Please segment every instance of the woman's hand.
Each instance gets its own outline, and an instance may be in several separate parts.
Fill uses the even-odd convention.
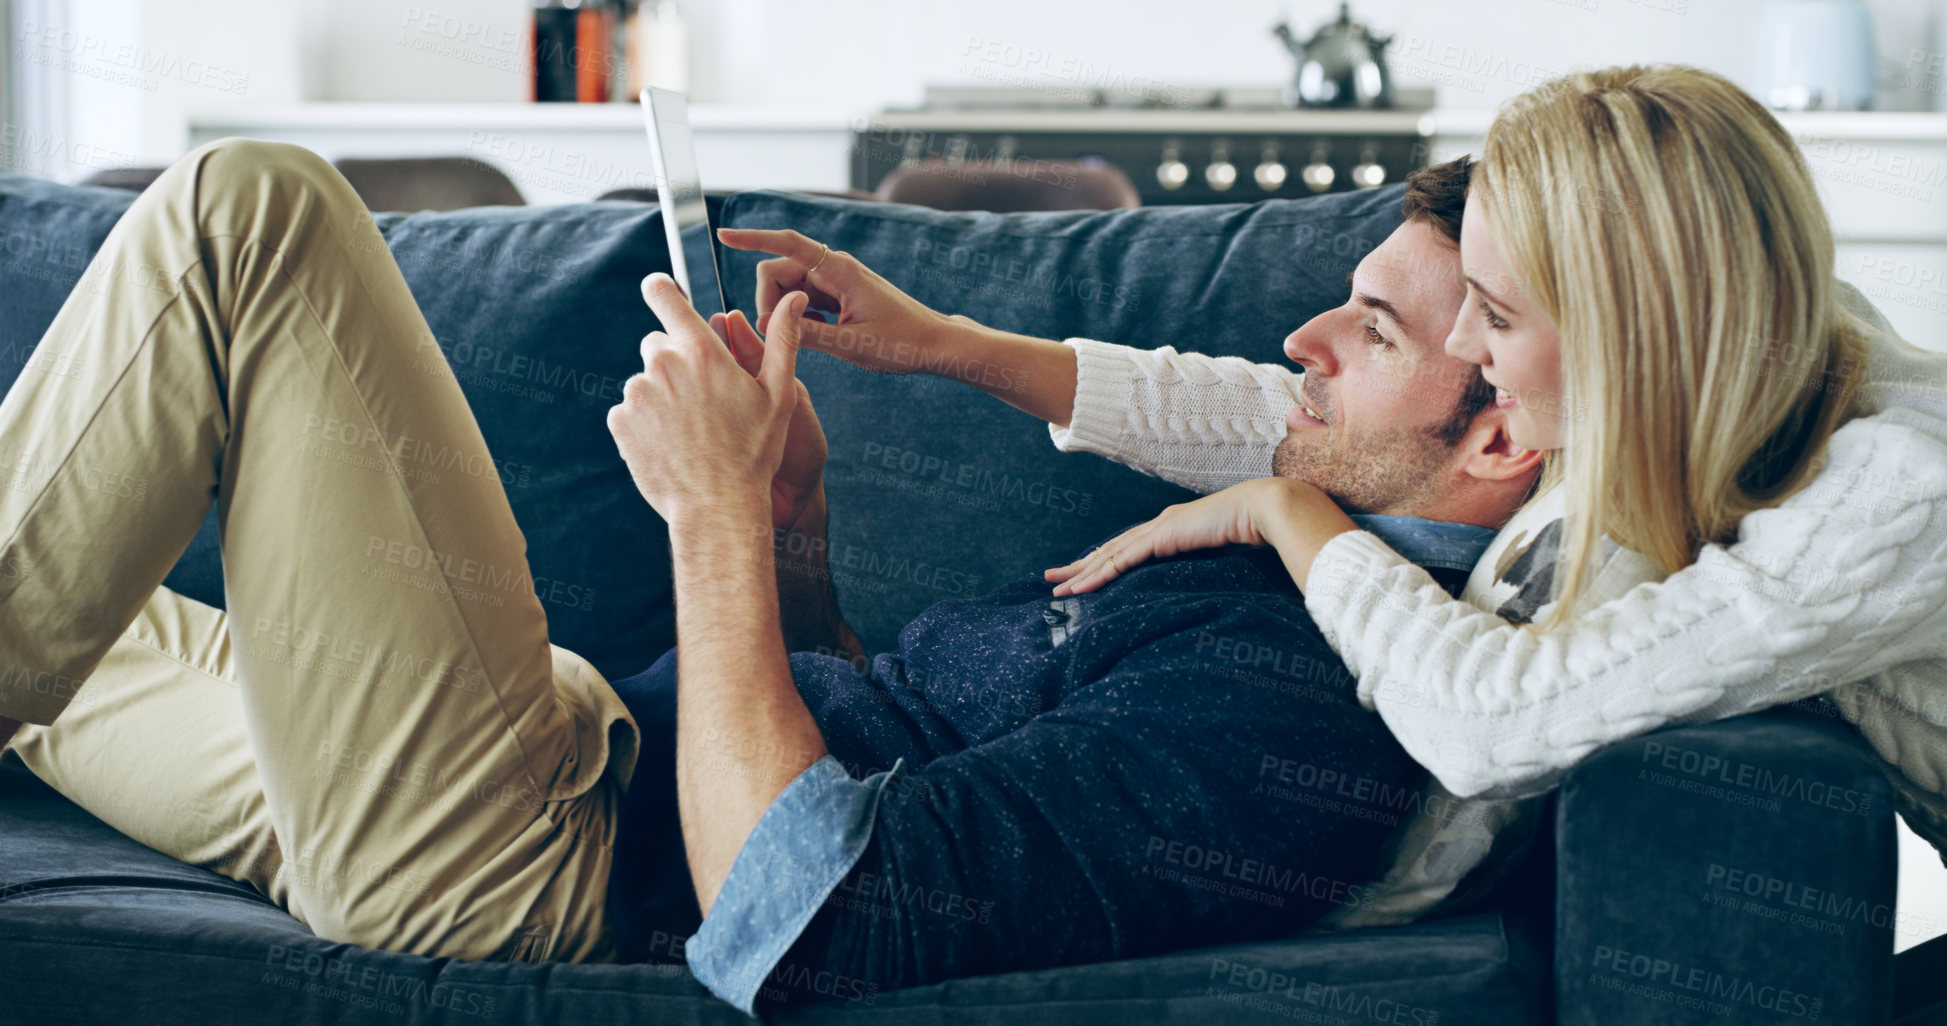
[[[1044,579],[1058,583],[1053,594],[1062,595],[1092,591],[1154,556],[1168,556],[1191,550],[1235,544],[1275,546],[1297,585],[1303,587],[1316,554],[1331,537],[1357,527],[1328,495],[1309,483],[1286,478],[1266,477],[1246,481],[1187,503],[1170,506],[1152,520],[1124,532],[1073,563],[1044,571]]]
[[[943,315],[914,300],[843,251],[831,250],[795,231],[723,228],[718,235],[731,248],[779,254],[757,265],[758,330],[770,333],[776,304],[787,291],[805,291],[810,304],[798,327],[805,347],[833,355],[863,369],[886,374],[930,373],[977,388],[1057,427],[1066,428],[1072,419],[1078,370],[1074,350],[1062,342],[999,331],[961,315]],[[808,315],[810,309],[837,312],[835,324]]]
[[[846,252],[829,249],[795,230],[721,228],[717,236],[730,248],[776,254],[756,266],[757,330],[770,333],[769,321],[782,297],[795,290],[807,293],[810,310],[837,313],[836,324],[807,314],[799,318],[803,347],[828,353],[867,370],[898,375],[937,368],[937,353],[953,332],[973,323],[969,319],[944,316],[906,295]]]

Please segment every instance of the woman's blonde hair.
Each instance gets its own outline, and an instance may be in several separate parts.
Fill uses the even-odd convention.
[[[1497,226],[1499,251],[1534,305],[1555,321],[1561,340],[1563,446],[1550,457],[1547,478],[1565,486],[1568,510],[1552,614],[1542,626],[1559,624],[1578,610],[1594,577],[1604,537],[1647,556],[1668,574],[1692,563],[1704,543],[1729,543],[1746,513],[1780,502],[1816,473],[1830,435],[1846,418],[1863,366],[1866,327],[1840,305],[1834,286],[1834,238],[1800,148],[1769,111],[1724,77],[1688,66],[1623,66],[1566,75],[1507,102],[1491,126],[1474,183]]]

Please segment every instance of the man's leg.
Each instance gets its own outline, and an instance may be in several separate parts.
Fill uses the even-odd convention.
[[[113,828],[152,848],[251,885],[281,906],[289,903],[285,863],[271,827],[245,724],[224,612],[160,587],[119,638],[54,724],[23,726],[8,752],[40,778]]]
[[[214,500],[219,508],[232,645],[243,714],[271,825],[286,861],[312,867],[291,877],[287,907],[322,936],[391,949],[460,956],[600,957],[606,943],[601,897],[619,780],[609,775],[609,728],[627,717],[586,663],[550,645],[510,507],[471,412],[371,219],[347,182],[315,154],[282,144],[229,139],[194,149],[145,190],[113,231],[0,408],[0,454],[15,468],[0,504],[0,584],[0,716],[50,724],[152,596]],[[634,734],[617,727],[617,775],[626,775]],[[120,786],[142,786],[125,766],[112,767]]]

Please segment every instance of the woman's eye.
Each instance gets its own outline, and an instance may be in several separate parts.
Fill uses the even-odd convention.
[[[1506,321],[1495,314],[1485,300],[1480,300],[1479,305],[1482,315],[1489,326],[1496,330],[1504,330],[1509,326]]]
[[[1391,343],[1372,325],[1366,325],[1365,330],[1367,342],[1377,347],[1390,347]]]

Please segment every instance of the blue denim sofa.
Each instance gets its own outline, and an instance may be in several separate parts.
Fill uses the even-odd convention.
[[[1598,751],[1566,781],[1508,883],[1474,910],[1409,926],[1189,951],[1156,958],[967,979],[902,991],[863,989],[774,1013],[780,1023],[1306,1023],[1356,1024],[1883,1023],[1889,1018],[1895,840],[1887,784],[1844,724],[1801,708],[1656,734]],[[136,845],[13,766],[0,766],[0,1021],[11,1023],[523,1023],[744,1021],[676,966],[459,963],[326,943],[248,888]],[[499,461],[556,642],[581,652],[611,678],[639,672],[674,641],[665,533],[617,459],[602,416],[638,363],[636,341],[655,326],[636,289],[640,277],[669,263],[654,205],[597,203],[377,217]],[[1011,330],[1280,360],[1281,337],[1318,311],[1342,301],[1348,269],[1397,224],[1398,187],[1298,201],[1095,213],[965,214],[759,191],[712,203],[720,224],[796,228],[854,254],[929,305]],[[873,554],[837,579],[842,606],[870,650],[883,650],[920,608],[1059,561],[1189,493],[1094,457],[1055,453],[1042,424],[970,388],[934,378],[868,375],[824,354],[805,353],[799,366],[830,436],[831,543]],[[10,385],[131,194],[0,175],[0,384]],[[213,519],[182,556],[168,586],[218,606],[223,599]],[[1863,918],[1798,910],[1724,884],[1733,874],[1841,895]],[[732,304],[751,309],[754,256],[724,254]],[[1845,810],[1804,796],[1843,793]]]

